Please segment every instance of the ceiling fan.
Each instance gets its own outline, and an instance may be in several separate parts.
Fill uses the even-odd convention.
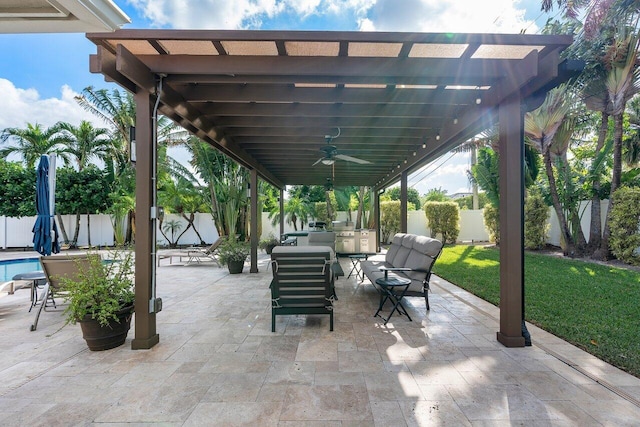
[[[336,159],[352,162],[360,164],[372,164],[368,161],[343,154],[340,154],[336,146],[331,144],[334,139],[340,136],[340,128],[337,128],[338,132],[336,136],[329,135],[325,135],[325,140],[327,144],[319,149],[320,151],[324,153],[324,156],[316,161],[313,165],[314,166],[320,163],[327,165],[333,165]]]

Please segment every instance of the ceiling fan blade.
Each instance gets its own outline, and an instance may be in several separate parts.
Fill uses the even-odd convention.
[[[321,162],[324,158],[321,158],[319,159],[315,162],[311,165],[314,166]]]
[[[337,154],[336,156],[335,154],[335,158],[360,164],[371,164],[371,162],[361,159],[346,155],[342,154]]]

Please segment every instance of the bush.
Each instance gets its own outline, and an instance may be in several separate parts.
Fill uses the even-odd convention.
[[[610,245],[612,253],[620,260],[626,263],[634,265],[640,265],[640,188],[621,187],[613,193],[613,206],[610,218]]]
[[[336,219],[337,207],[337,203],[335,203],[335,198],[331,202],[333,212],[332,218],[329,218],[327,210],[327,203],[323,201],[324,202],[315,202],[313,207],[314,215],[314,220],[324,222],[329,225]]]
[[[380,230],[382,242],[380,243],[388,243],[391,236],[400,229],[400,201],[382,201],[380,204],[380,212],[381,216],[380,223]]]
[[[426,202],[423,207],[431,233],[432,238],[438,234],[442,235],[443,243],[456,243],[459,232],[459,209],[457,203],[453,202]]]
[[[496,243],[496,245],[499,245],[500,238],[499,215],[499,209],[488,203],[485,207],[483,211],[484,224],[487,230],[489,235],[490,241]]]
[[[549,213],[549,209],[541,195],[537,192],[531,192],[526,198],[524,207],[525,215],[524,242],[525,248],[533,250],[541,249],[545,245],[546,237],[549,227],[548,223]]]

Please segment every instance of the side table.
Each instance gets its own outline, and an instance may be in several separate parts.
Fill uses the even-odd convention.
[[[46,284],[46,277],[43,271],[31,271],[33,272],[20,273],[13,276],[12,280],[16,280],[31,281],[31,304],[29,309],[29,313],[38,303],[37,289]],[[53,301],[54,307],[55,305],[55,301]],[[53,297],[50,298],[53,300]]]
[[[391,300],[393,307],[389,315],[386,319],[380,316],[384,321],[385,326],[394,313],[396,311],[407,317],[409,321],[412,321],[406,309],[402,304],[402,300],[408,288],[411,283],[410,279],[395,277],[385,277],[376,279],[375,283],[379,286],[382,291],[380,297],[380,303],[374,317],[378,316],[387,300]]]
[[[364,273],[360,266],[360,260],[368,260],[368,254],[353,254],[348,256],[352,265],[349,275],[348,274],[347,279],[354,275],[360,281],[364,281]]]

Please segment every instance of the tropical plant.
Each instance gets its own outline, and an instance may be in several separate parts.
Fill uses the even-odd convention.
[[[177,247],[177,243],[179,239],[179,235],[176,240],[175,234],[182,228],[182,223],[177,220],[169,220],[165,221],[161,227],[161,233],[169,243],[169,247],[173,248]],[[166,233],[170,233],[171,237],[168,237]]]
[[[300,221],[301,229],[304,229],[304,225],[307,221],[310,213],[310,209],[308,203],[304,200],[297,196],[287,200],[284,207],[285,217],[288,223],[293,224],[294,230],[298,231],[298,225],[297,227],[298,220]]]
[[[640,265],[640,223],[640,188],[634,188],[620,187],[613,195],[614,201],[610,224],[611,230],[611,246],[612,252],[617,258],[626,263],[634,265]]]
[[[456,243],[459,232],[459,210],[458,205],[454,202],[441,202],[429,201],[424,204],[423,208],[431,233],[431,237],[435,238],[437,234],[441,234],[443,243]]]
[[[489,235],[490,241],[494,242],[498,246],[500,242],[500,230],[499,213],[499,209],[492,204],[488,202],[485,206],[483,210],[483,218],[485,227],[487,230]]]
[[[572,108],[573,104],[571,93],[566,85],[562,85],[549,91],[542,105],[532,112],[526,113],[524,128],[527,139],[542,155],[549,186],[549,190],[552,203],[560,224],[562,238],[565,244],[563,248],[564,254],[581,255],[585,245],[577,244],[564,211],[559,195],[557,182],[554,173],[553,163],[555,158],[562,159],[568,147],[568,137],[555,139],[556,134],[563,125]],[[565,131],[570,135],[572,130]]]
[[[23,216],[32,216],[36,214],[35,203],[35,194],[36,170],[33,168],[26,169],[20,164],[16,162],[8,162],[0,158],[0,188],[3,188],[0,192],[0,216],[13,217],[19,218]]]
[[[86,214],[90,218],[89,214],[93,214],[107,212],[112,184],[111,177],[99,169],[95,165],[91,165],[80,171],[76,171],[70,167],[59,168],[57,172],[56,201],[56,208],[58,213],[63,214]],[[80,222],[76,222],[73,238],[68,242],[71,248],[76,248],[80,229]],[[91,245],[91,236],[89,232],[88,237],[88,244]],[[87,229],[90,230],[90,224],[88,219]]]
[[[249,255],[250,250],[247,244],[232,237],[227,237],[220,245],[218,249],[218,259],[222,265],[227,265],[231,262],[244,262]]]
[[[110,253],[110,258],[115,261],[104,264],[98,253],[88,253],[88,261],[74,260],[79,266],[76,276],[72,278],[63,276],[59,279],[61,287],[67,294],[68,307],[64,310],[67,316],[66,322],[74,324],[88,317],[97,321],[102,326],[106,326],[112,321],[118,321],[117,313],[124,307],[132,305],[134,300],[133,282],[134,278],[134,266],[133,255],[131,251],[117,251]]]
[[[525,215],[524,238],[524,247],[531,250],[541,249],[544,245],[546,241],[546,237],[549,226],[548,225],[549,209],[539,191],[529,191],[525,200],[524,211]]]
[[[65,158],[63,150],[65,139],[61,134],[61,125],[58,123],[48,128],[44,128],[38,123],[35,124],[27,123],[27,129],[15,128],[5,128],[0,135],[0,143],[6,143],[9,139],[13,142],[0,150],[0,157],[5,159],[12,154],[19,156],[29,169],[34,168],[36,163],[42,155],[55,154]]]
[[[389,242],[390,237],[400,229],[400,201],[380,201],[380,227],[381,243]]]

